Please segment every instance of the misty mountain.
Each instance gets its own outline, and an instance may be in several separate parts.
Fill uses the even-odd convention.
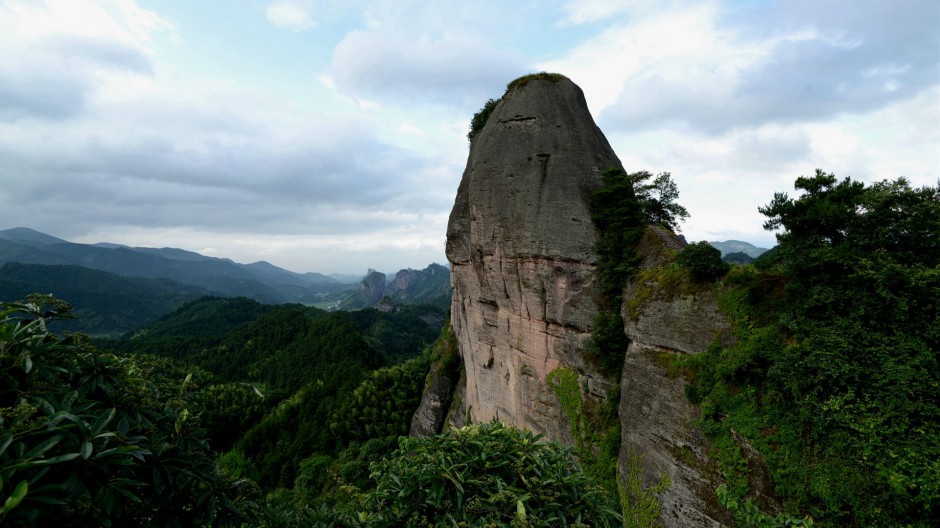
[[[744,253],[752,258],[756,258],[769,249],[767,248],[758,247],[748,242],[734,240],[729,240],[725,241],[713,241],[707,242],[712,246],[720,250],[723,257],[724,256],[730,253]]]
[[[67,243],[67,241],[28,228],[18,227],[0,232],[0,240],[11,240],[29,244],[41,245],[45,245],[61,243]]]
[[[11,262],[30,264],[79,266],[127,277],[158,278],[169,279],[184,285],[195,286],[222,296],[244,296],[269,304],[292,302],[315,302],[322,299],[323,295],[340,291],[349,287],[332,278],[316,273],[297,274],[268,263],[239,264],[228,259],[211,257],[175,248],[143,248],[104,243],[98,244],[83,244],[73,243],[26,228],[15,228],[0,232],[0,264]]]

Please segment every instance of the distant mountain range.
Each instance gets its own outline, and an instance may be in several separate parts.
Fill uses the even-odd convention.
[[[722,257],[731,253],[744,253],[752,258],[756,258],[770,249],[759,247],[747,242],[736,240],[726,240],[728,241],[714,242],[710,241],[709,244],[721,251]]]
[[[30,293],[51,293],[73,304],[80,318],[79,322],[69,324],[73,329],[93,334],[123,332],[133,329],[193,299],[205,296],[230,297],[246,297],[267,304],[299,303],[344,309],[351,309],[374,306],[378,303],[345,303],[341,301],[358,296],[360,277],[345,275],[333,277],[317,273],[295,273],[263,261],[242,265],[229,259],[212,257],[176,248],[132,247],[113,243],[82,244],[74,243],[24,227],[0,231],[0,301],[18,300]],[[445,266],[433,265],[424,271],[401,270],[411,280],[394,280],[387,285],[397,302],[413,304],[432,301],[449,304],[449,274]],[[446,294],[446,303],[439,298]]]
[[[297,274],[262,261],[250,264],[239,264],[228,259],[211,257],[175,248],[144,248],[105,243],[97,244],[84,244],[72,243],[31,229],[19,227],[0,232],[0,264],[11,262],[30,264],[79,266],[90,269],[109,272],[123,277],[166,278],[185,285],[196,286],[221,296],[244,296],[269,304],[292,302],[313,303],[322,298],[324,293],[333,293],[354,287],[318,273]]]

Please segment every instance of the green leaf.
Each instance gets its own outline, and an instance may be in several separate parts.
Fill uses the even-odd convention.
[[[91,435],[97,435],[112,421],[115,416],[116,412],[116,408],[111,408],[109,412],[105,414],[100,415],[96,420],[92,428]]]
[[[41,456],[48,451],[64,438],[62,434],[56,435],[36,446],[26,453],[23,458],[27,458],[27,459]]]
[[[2,456],[11,443],[13,439],[12,433],[8,433],[0,438],[0,452],[0,456]]]
[[[70,454],[65,454],[46,459],[39,460],[34,462],[34,465],[49,465],[64,462],[70,461],[80,456],[80,453],[68,453]]]
[[[93,451],[93,445],[89,440],[83,443],[81,451],[81,455],[86,461],[90,457]]]
[[[6,513],[12,510],[18,506],[26,496],[28,489],[28,482],[24,479],[15,488],[12,495],[7,498],[0,513]]]

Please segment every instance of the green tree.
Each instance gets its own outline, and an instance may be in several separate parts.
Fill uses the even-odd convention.
[[[676,258],[677,263],[687,268],[692,279],[697,282],[703,282],[712,281],[727,272],[730,265],[722,260],[720,251],[705,241],[700,241],[687,246],[680,252]]]
[[[662,226],[674,232],[679,232],[678,224],[689,217],[688,211],[676,201],[679,195],[678,189],[669,172],[664,172],[654,177],[649,171],[640,171],[626,175],[628,179],[632,184],[637,201],[647,223]]]
[[[483,107],[477,112],[472,117],[469,131],[467,135],[468,140],[472,141],[476,135],[480,132],[487,122],[490,116],[502,98],[492,99],[493,98],[487,100]]]
[[[598,238],[594,246],[598,256],[597,275],[600,295],[598,315],[595,317],[590,350],[608,372],[617,372],[621,365],[628,343],[623,332],[623,321],[620,314],[623,288],[629,278],[633,276],[641,259],[636,249],[643,233],[645,218],[637,200],[632,181],[626,173],[619,169],[608,169],[601,175],[602,185],[595,193],[591,202],[591,218],[598,231]]]

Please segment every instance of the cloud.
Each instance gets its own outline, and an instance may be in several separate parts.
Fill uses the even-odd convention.
[[[540,70],[561,71],[582,86],[594,115],[628,170],[670,171],[693,218],[683,229],[691,240],[733,238],[769,243],[756,208],[817,167],[867,180],[908,176],[917,184],[934,184],[940,160],[938,45],[932,3],[866,4],[850,9],[827,2],[763,2],[753,9],[712,0],[505,3],[500,1],[265,1],[267,22],[253,6],[234,7],[223,15],[248,21],[234,32],[219,19],[200,27],[179,4],[161,3],[161,15],[139,8],[133,0],[0,0],[0,228],[25,225],[69,239],[216,250],[218,255],[248,261],[263,259],[301,271],[334,271],[371,266],[418,267],[442,258],[446,221],[467,156],[466,129],[471,113],[518,75]],[[271,30],[269,23],[289,29],[319,28],[296,36]],[[181,22],[180,32],[162,13],[173,13]],[[247,36],[255,53],[242,53]]]
[[[335,271],[375,264],[378,257],[404,267],[442,260],[447,214],[462,166],[463,138],[457,134],[458,157],[446,140],[403,134],[398,129],[414,117],[399,113],[386,120],[375,105],[364,112],[341,104],[315,110],[229,79],[180,77],[155,50],[175,50],[184,45],[160,18],[144,16],[131,1],[87,4],[97,28],[73,29],[60,23],[72,4],[48,1],[38,9],[26,2],[0,3],[0,46],[19,49],[19,54],[0,54],[0,198],[0,226],[25,225],[69,239],[216,249],[221,255],[248,261],[271,256],[274,262],[293,262],[295,270],[312,270],[315,262],[334,261],[318,269]],[[409,132],[434,129],[424,121],[406,128]],[[322,258],[305,257],[303,249],[323,252]],[[297,245],[292,250],[270,244],[274,240]],[[355,255],[343,263],[343,252]]]
[[[14,122],[28,118],[51,119],[55,120],[64,119],[75,115],[83,108],[87,89],[83,82],[37,72],[21,76],[13,75],[5,68],[0,68],[0,122]]]
[[[448,2],[375,2],[370,4],[363,14],[364,25],[347,33],[334,49],[328,74],[339,91],[355,98],[405,105],[443,103],[450,107],[476,108],[488,98],[498,96],[509,80],[529,72],[530,67],[518,42],[535,29],[536,21],[525,17],[518,9],[506,10],[504,3],[492,1],[455,3]]]
[[[707,134],[718,134],[740,127],[756,127],[771,123],[817,122],[848,113],[868,112],[914,96],[940,80],[940,35],[935,28],[940,9],[935,3],[871,4],[836,7],[830,2],[782,2],[751,9],[721,8],[713,2],[682,6],[665,11],[639,12],[629,17],[617,17],[605,30],[565,56],[552,62],[553,69],[571,70],[587,79],[585,92],[592,93],[599,121],[606,127],[636,129],[681,126]]]
[[[24,206],[30,202],[48,206],[66,196],[77,204],[95,203],[95,211],[74,212],[86,218],[105,215],[123,225],[223,226],[248,231],[302,229],[295,219],[309,217],[305,212],[327,207],[407,210],[418,213],[439,209],[444,194],[440,184],[434,184],[436,159],[426,159],[379,140],[367,121],[306,116],[316,126],[282,120],[272,123],[255,114],[234,112],[232,108],[174,105],[149,100],[149,107],[112,105],[87,118],[66,124],[35,125],[25,132],[12,126],[0,128],[0,153],[6,162],[0,169],[0,181],[26,178],[14,186],[25,199],[4,205],[7,217],[25,213]],[[49,138],[54,138],[55,148],[50,148]]]
[[[562,19],[557,22],[559,26],[591,24],[597,23],[625,13],[635,13],[647,11],[653,8],[663,8],[664,0],[574,0],[562,3],[561,10],[564,15]]]
[[[312,7],[309,2],[302,2],[284,0],[273,3],[266,8],[265,12],[267,20],[276,27],[289,29],[293,31],[304,31],[310,29],[316,25],[310,13]]]
[[[411,100],[485,100],[486,96],[493,93],[494,86],[501,86],[524,70],[520,58],[515,54],[494,48],[484,39],[473,36],[447,33],[439,35],[414,35],[392,30],[359,30],[349,33],[335,49],[331,67],[332,77],[339,88],[352,93],[378,99],[399,98]]]
[[[54,2],[34,3],[11,2],[0,6],[0,48],[9,51],[0,55],[0,121],[13,122],[29,118],[59,120],[71,118],[82,112],[103,76],[110,74],[153,75],[153,65],[150,56],[148,31],[164,31],[172,28],[169,24],[124,2],[107,2],[95,4],[77,0],[73,3]],[[114,21],[115,12],[128,17],[120,22]]]

